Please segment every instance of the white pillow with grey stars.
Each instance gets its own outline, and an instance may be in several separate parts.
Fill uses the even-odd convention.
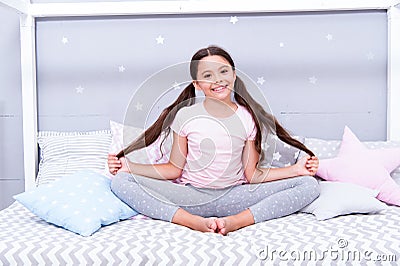
[[[300,153],[299,149],[288,144],[279,139],[276,135],[272,134],[268,134],[268,136],[264,140],[262,144],[262,148],[264,155],[263,160],[259,162],[259,167],[263,167],[267,168],[271,167],[275,168],[286,167],[295,164],[299,158]],[[302,143],[304,143],[305,138],[298,136],[293,137]]]

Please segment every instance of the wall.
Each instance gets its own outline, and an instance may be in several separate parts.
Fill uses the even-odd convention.
[[[16,12],[0,4],[0,100],[0,210],[10,205],[13,201],[12,196],[24,190],[23,150],[22,125],[22,110],[21,87],[20,45],[19,38],[19,17]]]
[[[265,96],[272,112],[293,134],[330,139],[340,139],[346,124],[363,140],[382,140],[386,138],[386,113],[387,17],[384,11],[357,12],[250,14],[150,16],[100,18],[42,19],[37,22],[39,130],[89,130],[108,127],[109,118],[122,122],[128,108],[135,111],[131,120],[142,121],[152,112],[150,119],[162,109],[161,105],[171,101],[179,91],[171,89],[174,83],[188,82],[187,70],[173,71],[162,79],[149,82],[148,78],[165,68],[170,70],[172,65],[188,61],[197,49],[212,44],[220,45],[231,53],[238,69],[259,87],[260,96]],[[167,95],[159,98],[167,90]]]

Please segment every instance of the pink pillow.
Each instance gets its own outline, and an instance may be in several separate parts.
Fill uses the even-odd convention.
[[[351,183],[377,190],[379,190],[378,199],[387,203],[400,206],[400,186],[391,178],[390,174],[394,169],[400,165],[400,148],[383,149],[371,150],[365,147],[346,125],[344,132],[342,141],[339,152],[336,158],[320,160],[320,165],[316,175],[328,181],[338,181]]]

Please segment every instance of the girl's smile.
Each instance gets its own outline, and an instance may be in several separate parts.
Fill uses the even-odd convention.
[[[226,88],[227,90],[227,86],[225,85],[220,85],[216,87],[211,89],[213,92],[220,93],[225,91]]]

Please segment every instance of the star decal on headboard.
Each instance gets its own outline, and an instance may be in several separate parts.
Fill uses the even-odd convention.
[[[164,44],[164,42],[165,38],[160,35],[156,38],[157,44]]]
[[[261,85],[263,85],[265,81],[264,77],[258,77],[257,79],[257,83]]]
[[[69,41],[67,37],[63,36],[61,41],[64,45],[68,43]]]
[[[143,108],[143,104],[139,102],[137,102],[137,105],[136,103],[135,107],[138,112],[140,109],[140,112]]]
[[[333,39],[333,35],[329,33],[330,34],[328,34],[325,36],[328,41],[332,41]]]
[[[230,19],[230,23],[234,24],[233,25],[237,23],[238,21],[238,17],[236,16],[231,16]]]
[[[180,85],[176,80],[173,85],[172,83],[172,88],[175,90],[180,90],[181,89]]]
[[[84,89],[83,87],[79,85],[79,86],[75,88],[76,92],[76,93],[81,94],[83,93]]]
[[[318,79],[314,76],[310,77],[309,78],[309,82],[312,84],[316,84]]]
[[[368,61],[374,60],[375,55],[371,52],[368,52],[366,55]]]

